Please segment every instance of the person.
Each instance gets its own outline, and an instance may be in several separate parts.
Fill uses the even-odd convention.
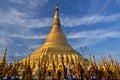
[[[106,80],[110,80],[110,77],[108,76],[107,75]]]
[[[53,79],[49,76],[47,76],[45,80],[51,80]]]
[[[105,77],[103,75],[101,80],[105,80]]]
[[[2,78],[4,79],[2,80],[7,80],[7,76],[6,76]]]
[[[96,76],[92,76],[93,79],[91,80],[96,80]]]
[[[88,76],[86,74],[85,76],[85,80],[89,80]]]
[[[76,76],[73,74],[72,76],[72,80],[76,80]]]
[[[2,76],[1,78],[0,76],[0,80],[3,80]]]
[[[64,80],[68,80],[68,77],[66,76],[65,75]]]
[[[17,74],[16,79],[17,80],[19,80],[19,76]]]
[[[11,76],[8,75],[7,78],[7,80],[11,80]]]
[[[71,80],[72,76],[73,75],[69,75],[68,78],[68,80]]]
[[[14,80],[14,76],[11,76],[11,80]]]

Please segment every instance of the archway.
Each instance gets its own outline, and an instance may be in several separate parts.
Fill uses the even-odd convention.
[[[51,76],[51,71],[48,71],[48,74],[46,75]]]
[[[58,73],[58,80],[60,80],[62,75],[61,71],[58,71],[57,75]]]

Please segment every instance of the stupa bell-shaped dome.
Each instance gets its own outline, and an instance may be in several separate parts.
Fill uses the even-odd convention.
[[[56,53],[56,55],[59,51],[61,54],[65,54],[62,52],[70,52],[67,54],[72,53],[77,53],[68,43],[66,37],[62,31],[61,29],[60,20],[58,12],[59,10],[58,6],[56,6],[55,11],[53,23],[52,28],[47,37],[46,36],[46,40],[44,44],[38,49],[34,52],[33,53],[32,55],[37,54],[42,54],[42,52],[45,52],[45,54],[52,53]]]
[[[30,56],[30,66],[32,67],[33,71],[33,72],[37,72],[38,71],[38,65],[42,73],[43,72],[45,71],[45,74],[51,73],[49,74],[54,75],[54,78],[57,79],[58,72],[59,73],[61,73],[61,77],[64,77],[65,73],[66,74],[65,70],[65,66],[66,68],[70,66],[71,68],[77,72],[79,72],[75,74],[78,75],[80,71],[78,70],[79,68],[80,63],[80,59],[82,56],[68,44],[66,37],[62,31],[60,23],[60,20],[58,12],[59,10],[58,6],[56,6],[55,11],[53,22],[52,28],[48,35],[47,34],[46,40],[44,44],[42,44],[42,46],[33,52]],[[22,60],[25,66],[25,59]],[[34,67],[36,67],[37,65],[37,68]],[[36,68],[37,70],[35,70]]]

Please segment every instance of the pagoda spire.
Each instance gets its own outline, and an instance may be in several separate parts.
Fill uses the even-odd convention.
[[[29,55],[27,67],[25,69],[25,75],[24,79],[28,80],[32,80],[32,72],[30,64],[30,55]]]
[[[91,70],[93,68],[93,64],[91,56],[89,58],[89,63],[88,70]]]
[[[98,68],[96,62],[95,56],[93,56],[94,64],[93,64],[95,69],[97,70]]]
[[[6,55],[7,49],[5,49],[4,52],[4,54],[2,58],[1,63],[6,64]]]
[[[46,39],[46,43],[50,43],[48,42],[52,43],[50,42],[54,43],[52,42],[57,43],[61,43],[68,44],[65,36],[61,29],[60,21],[59,14],[59,9],[58,5],[56,5],[55,10],[54,18],[53,21],[52,28]]]
[[[59,9],[58,4],[57,6],[56,4],[54,17],[52,29],[51,31],[61,31],[60,24],[59,11]]]

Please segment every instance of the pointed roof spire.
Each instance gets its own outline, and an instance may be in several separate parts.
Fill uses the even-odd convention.
[[[84,60],[85,62],[84,58],[84,55],[82,55],[82,58],[81,65],[84,66]]]
[[[55,18],[59,18],[59,12],[58,14],[59,9],[58,5],[56,5],[55,10],[54,20]]]
[[[93,56],[94,64],[93,64],[95,69],[98,69],[96,62],[95,56]]]
[[[94,57],[93,55],[94,64],[96,65],[95,55]]]
[[[91,70],[93,68],[93,64],[91,56],[89,58],[89,63],[88,70]]]
[[[66,38],[64,34],[61,29],[60,24],[59,12],[59,8],[58,5],[56,5],[55,10],[55,12],[53,22],[52,28],[46,39],[46,43],[50,42],[59,43],[57,42],[62,43],[66,44],[67,42]]]
[[[2,58],[1,63],[6,64],[6,55],[7,49],[5,49],[4,52],[4,54]]]
[[[28,60],[28,65],[30,65],[30,54]]]
[[[55,8],[54,21],[53,19],[53,24],[51,32],[54,31],[62,31],[60,27],[60,23],[59,14],[59,8],[57,4]]]
[[[110,64],[113,65],[114,64],[114,60],[113,60],[111,55],[109,55],[110,59]]]

